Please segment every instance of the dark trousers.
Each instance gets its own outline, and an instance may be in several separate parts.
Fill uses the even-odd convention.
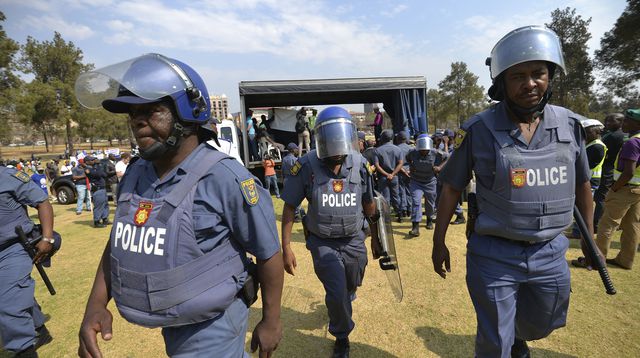
[[[613,183],[613,178],[612,174],[602,174],[600,186],[595,190],[593,198],[595,203],[594,218],[594,230],[597,231],[597,226],[599,221],[603,214],[604,210],[604,201],[609,189]]]

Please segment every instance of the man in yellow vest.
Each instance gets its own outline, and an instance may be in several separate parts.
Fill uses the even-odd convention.
[[[601,139],[600,136],[602,130],[605,126],[601,122],[595,119],[585,119],[580,122],[585,131],[585,142],[587,143],[585,147],[587,155],[591,176],[590,181],[592,196],[601,183],[602,171],[607,151],[607,147]],[[583,256],[571,261],[572,265],[578,267],[587,267],[586,261]],[[580,237],[580,233],[576,224],[574,222],[571,232],[571,236],[575,238]],[[594,227],[597,227],[597,222],[594,222]]]
[[[603,215],[599,222],[596,243],[602,254],[606,257],[612,237],[619,225],[623,231],[620,238],[621,250],[615,258],[606,260],[607,264],[631,270],[640,237],[640,109],[628,109],[625,113],[625,118],[622,125],[623,131],[629,134],[629,138],[623,145],[619,153],[614,166],[614,182],[605,200],[605,206]]]

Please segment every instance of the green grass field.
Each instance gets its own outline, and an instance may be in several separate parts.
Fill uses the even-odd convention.
[[[404,300],[397,304],[378,264],[370,259],[363,285],[358,291],[358,298],[354,303],[354,319],[357,325],[350,337],[352,357],[472,357],[476,325],[474,311],[465,286],[465,248],[464,225],[450,227],[448,241],[452,259],[452,271],[444,281],[433,272],[430,256],[432,231],[421,228],[421,237],[408,239],[411,223],[394,224],[394,232],[404,287]],[[640,357],[640,285],[637,265],[632,271],[610,268],[610,273],[618,291],[616,296],[606,295],[597,273],[571,268],[573,289],[567,327],[557,330],[548,338],[530,343],[533,357]],[[57,296],[50,296],[36,272],[36,296],[50,320],[46,323],[55,340],[38,351],[42,357],[76,357],[78,342],[77,334],[100,255],[107,241],[110,228],[94,229],[88,211],[76,217],[75,206],[54,205],[56,230],[64,237],[63,249],[54,257],[53,267],[47,271],[58,292]],[[314,274],[310,255],[305,247],[300,224],[295,224],[292,244],[297,256],[298,269],[295,277],[286,275],[282,304],[283,339],[276,353],[279,357],[330,357],[334,338],[327,333],[327,317],[322,286]],[[160,357],[165,355],[160,331],[138,327],[123,321],[111,303],[114,316],[113,339],[109,342],[100,342],[105,357]],[[250,332],[260,317],[260,300],[250,310]],[[568,261],[580,255],[577,242],[573,242],[567,256]],[[274,199],[278,219],[282,209],[282,201]],[[620,243],[615,239],[611,255],[617,252]],[[0,357],[10,357],[5,351]]]

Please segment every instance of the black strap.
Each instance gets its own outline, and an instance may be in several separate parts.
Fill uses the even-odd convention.
[[[0,244],[0,251],[2,251],[7,248],[21,241],[17,238],[14,239],[12,239],[2,244]]]

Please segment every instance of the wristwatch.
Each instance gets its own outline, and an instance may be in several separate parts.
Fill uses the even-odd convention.
[[[51,238],[43,237],[42,240],[49,243],[53,245],[55,243],[55,239],[53,238]]]

